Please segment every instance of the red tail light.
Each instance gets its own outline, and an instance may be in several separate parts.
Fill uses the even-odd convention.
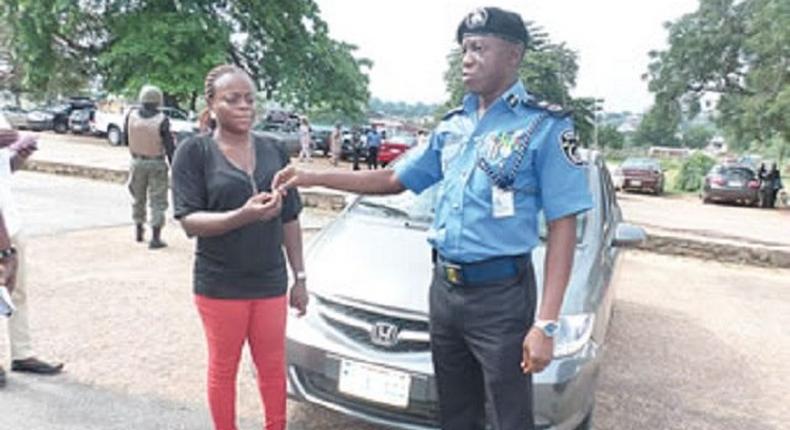
[[[760,187],[760,182],[756,180],[751,180],[753,181],[749,181],[748,186],[749,188],[754,189],[759,189]]]
[[[715,185],[720,185],[722,186],[726,184],[726,180],[723,177],[719,176],[715,176],[711,178],[711,183]]]

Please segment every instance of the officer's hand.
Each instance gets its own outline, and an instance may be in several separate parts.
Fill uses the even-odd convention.
[[[521,366],[524,373],[538,373],[544,370],[552,360],[554,348],[554,343],[553,339],[546,336],[540,329],[531,328],[525,337],[523,344],[523,357]]]
[[[275,174],[272,184],[272,189],[280,191],[281,193],[285,193],[287,189],[304,186],[308,186],[312,185],[310,181],[311,175],[309,172],[302,171],[293,166],[288,166]]]
[[[15,142],[19,139],[19,135],[17,131],[12,129],[0,129],[0,147],[4,147],[9,145]]]
[[[298,311],[298,316],[301,317],[306,314],[309,297],[304,280],[297,280],[291,288],[290,292],[289,303],[290,306]]]

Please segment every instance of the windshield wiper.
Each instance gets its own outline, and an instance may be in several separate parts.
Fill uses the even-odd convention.
[[[358,203],[364,206],[382,210],[385,213],[390,216],[411,219],[410,215],[405,211],[401,209],[386,205],[365,200],[363,200]]]

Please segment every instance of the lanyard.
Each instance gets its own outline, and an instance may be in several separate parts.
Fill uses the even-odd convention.
[[[531,138],[539,126],[550,115],[544,112],[537,116],[529,125],[526,131],[518,140],[515,144],[515,148],[514,155],[501,163],[500,169],[496,169],[483,157],[479,157],[477,165],[492,181],[498,187],[504,190],[510,189],[515,181],[517,171],[523,162],[527,152]],[[501,146],[501,141],[496,144]]]

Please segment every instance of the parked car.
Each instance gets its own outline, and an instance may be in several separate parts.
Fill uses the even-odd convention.
[[[658,160],[651,158],[627,158],[619,167],[614,176],[622,178],[620,188],[625,190],[648,191],[656,195],[664,193],[665,175]]]
[[[110,145],[117,146],[122,144],[125,131],[125,124],[126,116],[131,109],[139,107],[136,105],[130,105],[121,113],[116,113],[100,111],[96,111],[94,124],[95,134],[106,136]],[[197,123],[190,114],[177,108],[169,107],[163,107],[159,109],[170,119],[170,129],[178,142],[186,136],[195,134],[198,130]]]
[[[94,129],[95,109],[87,108],[85,109],[74,110],[69,117],[69,128],[73,134],[92,134]]]
[[[55,115],[52,107],[42,107],[29,111],[26,118],[26,127],[31,130],[36,131],[43,131],[52,130],[54,126]]]
[[[751,206],[757,205],[759,197],[760,182],[755,172],[750,166],[744,165],[726,165],[720,164],[714,166],[705,177],[701,193],[701,198],[704,203],[717,202],[726,202],[739,203]]]
[[[311,139],[313,143],[313,150],[320,152],[325,156],[329,156],[329,149],[330,139],[333,128],[332,126],[322,125],[311,125]]]
[[[432,219],[436,187],[417,196],[409,192],[394,196],[357,198],[311,242],[306,254],[312,299],[308,314],[301,318],[291,318],[287,325],[287,369],[289,394],[292,398],[328,408],[377,424],[400,429],[434,429],[438,427],[438,408],[435,379],[431,359],[428,323],[428,290],[432,271],[430,247],[426,240]],[[646,233],[640,228],[624,223],[609,174],[599,155],[583,152],[590,163],[589,182],[594,201],[593,209],[577,218],[577,243],[574,267],[561,312],[561,330],[555,339],[555,359],[544,371],[534,376],[536,422],[541,429],[589,429],[596,384],[606,342],[614,298],[613,287],[610,283],[621,249],[642,242]],[[545,250],[546,227],[543,221],[540,227],[542,242],[532,253],[538,284],[542,285]],[[354,260],[354,270],[337,270],[350,262]]]
[[[69,119],[72,112],[76,110],[89,109],[95,110],[96,106],[94,102],[88,98],[84,97],[73,97],[68,99],[64,102],[49,109],[49,111],[53,114],[52,121],[52,129],[57,133],[66,133],[69,129]]]
[[[27,118],[28,112],[21,108],[14,106],[7,106],[2,108],[2,114],[13,128],[18,129],[27,129]]]
[[[298,132],[282,122],[273,123],[264,121],[254,125],[254,131],[259,134],[267,135],[281,141],[284,145],[287,152],[291,155],[295,155],[299,153],[301,149],[301,145],[299,139]]]
[[[403,134],[385,138],[379,149],[378,158],[379,163],[384,167],[385,167],[403,154],[418,143],[415,136]]]

